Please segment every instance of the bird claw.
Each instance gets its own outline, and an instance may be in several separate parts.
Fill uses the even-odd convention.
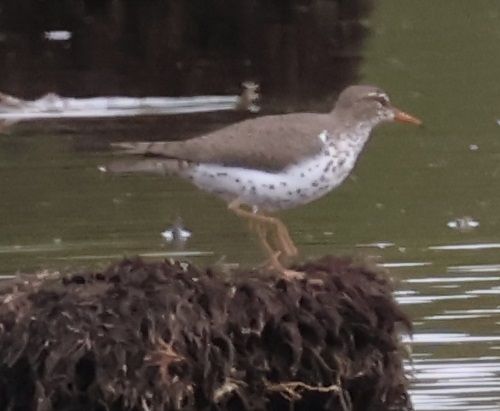
[[[289,269],[285,269],[281,270],[281,273],[286,280],[301,280],[305,279],[305,273]]]

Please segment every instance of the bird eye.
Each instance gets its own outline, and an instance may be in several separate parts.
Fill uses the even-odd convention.
[[[387,96],[385,94],[381,93],[378,93],[374,92],[376,93],[371,93],[367,96],[371,99],[378,102],[379,103],[383,106],[388,106],[389,104],[389,100]]]
[[[373,97],[375,98],[373,99],[378,102],[383,106],[387,106],[389,103],[388,99],[384,96],[381,95]]]

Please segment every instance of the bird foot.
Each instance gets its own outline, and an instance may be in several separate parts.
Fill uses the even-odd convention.
[[[305,278],[305,273],[285,268],[278,259],[281,254],[281,251],[277,251],[271,255],[269,259],[262,264],[261,264],[259,268],[267,269],[276,272],[281,275],[284,279],[289,280],[301,280]]]
[[[304,272],[301,272],[289,269],[282,269],[280,273],[284,278],[286,280],[303,280],[306,276]]]
[[[259,269],[278,270],[283,268],[280,263],[279,258],[281,254],[281,251],[274,251],[269,257],[269,258],[260,264],[258,266]]]

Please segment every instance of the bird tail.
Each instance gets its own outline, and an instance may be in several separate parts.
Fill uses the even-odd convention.
[[[184,161],[163,156],[162,150],[166,143],[162,142],[120,142],[111,144],[114,154],[121,155],[132,156],[133,157],[113,161],[109,164],[99,166],[98,169],[102,172],[106,172],[119,174],[130,173],[147,173],[161,175],[179,174],[182,169],[188,167],[188,163]]]
[[[111,148],[115,150],[115,154],[122,155],[124,154],[129,155],[140,155],[148,153],[148,151],[155,143],[145,142],[119,142],[115,143],[110,143]]]
[[[179,170],[179,165],[177,160],[153,158],[147,159],[139,159],[133,160],[131,159],[117,160],[105,165],[98,166],[99,171],[117,174],[132,173],[147,173],[165,176],[168,175],[177,174]]]

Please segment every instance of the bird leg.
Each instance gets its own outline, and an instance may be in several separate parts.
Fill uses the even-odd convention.
[[[268,263],[271,268],[279,272],[287,279],[304,279],[304,273],[299,272],[292,270],[286,269],[279,260],[282,250],[274,250],[269,243],[268,238],[268,229],[270,226],[275,229],[277,235],[278,231],[276,221],[284,225],[281,221],[272,217],[264,216],[242,209],[240,203],[236,200],[229,204],[228,208],[237,215],[248,220],[251,228],[255,230],[262,246],[269,259]],[[288,233],[285,226],[286,235]],[[285,244],[281,244],[284,249]],[[280,241],[284,241],[281,238]]]
[[[261,215],[269,221],[269,223],[273,225],[275,229],[275,234],[279,242],[279,243],[283,244],[284,251],[288,257],[293,257],[298,255],[298,250],[293,241],[285,224],[278,218],[266,215]]]
[[[250,212],[241,208],[241,203],[237,200],[233,200],[228,206],[229,209],[239,216],[246,219],[250,222],[261,223],[273,227],[277,242],[277,248],[281,251],[283,256],[292,257],[297,255],[298,251],[291,238],[285,225],[278,218],[256,213]]]
[[[285,270],[281,264],[279,260],[279,256],[281,253],[281,251],[275,251],[271,246],[268,241],[267,236],[267,230],[265,226],[261,223],[254,223],[252,228],[255,230],[260,241],[262,247],[270,259],[264,263],[264,266],[268,266],[272,268],[276,269],[281,272],[281,271]]]
[[[286,257],[293,257],[298,255],[298,250],[290,236],[288,231],[285,225],[282,221],[275,217],[267,215],[260,213],[262,214],[258,214],[260,221],[273,228],[272,234],[274,235],[277,247],[282,253]]]
[[[281,263],[278,258],[282,251],[276,251],[272,248],[267,240],[267,229],[265,225],[261,223],[255,223],[255,229],[263,247],[265,251],[269,256],[269,260],[266,265],[275,270],[284,276],[287,280],[297,279],[299,280],[305,278],[305,274],[304,273],[288,269],[285,268]]]

